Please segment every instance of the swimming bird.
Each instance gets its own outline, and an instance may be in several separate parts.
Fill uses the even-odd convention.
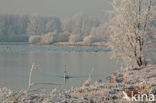
[[[64,77],[65,79],[69,79],[71,77],[66,73],[68,72],[64,71]]]

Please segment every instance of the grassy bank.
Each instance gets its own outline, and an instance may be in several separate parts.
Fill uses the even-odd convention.
[[[127,94],[133,91],[135,94],[152,92],[155,96],[156,94],[156,74],[155,76],[156,70],[156,65],[150,65],[144,68],[140,68],[122,69],[118,71],[113,73],[110,77],[107,82],[99,81],[92,81],[90,77],[80,88],[71,88],[68,90],[59,90],[55,89],[51,90],[45,89],[32,90],[26,91],[27,90],[18,91],[14,91],[7,88],[1,88],[0,91],[0,101],[3,103],[59,103],[57,102],[64,103],[113,103],[120,103],[118,102],[125,103],[129,103],[129,101],[125,99],[123,99],[123,92],[124,90]]]

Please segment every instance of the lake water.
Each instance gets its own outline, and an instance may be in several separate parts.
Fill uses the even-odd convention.
[[[33,88],[61,88],[80,87],[87,79],[89,74],[92,70],[94,67],[94,70],[92,74],[92,79],[95,80],[105,80],[106,77],[110,75],[110,73],[119,69],[119,65],[116,64],[115,60],[110,59],[109,56],[109,50],[105,48],[99,47],[85,47],[79,46],[81,47],[63,46],[49,46],[29,45],[0,45],[0,87],[4,87],[4,86],[15,90],[26,89],[28,84],[29,72],[32,64],[34,63],[38,65],[40,65],[40,70],[35,70],[33,71],[32,80],[34,83],[44,83],[33,86]],[[55,85],[43,84],[46,83],[50,83],[63,84],[64,82],[64,78],[62,78],[64,74],[65,66],[66,64],[66,70],[69,74],[69,75],[74,77],[67,80],[66,85]]]

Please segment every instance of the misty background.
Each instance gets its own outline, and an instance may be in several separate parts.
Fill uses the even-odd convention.
[[[111,10],[111,0],[63,0],[65,1],[59,0],[5,0],[0,0],[0,42],[27,42],[35,44],[48,44],[61,43],[66,44],[64,43],[73,44],[78,43],[82,44],[86,44],[97,43],[98,45],[102,45],[107,43],[109,34],[108,21],[110,17],[109,13],[107,12]],[[151,35],[150,39],[154,41],[156,37],[155,37],[152,32]],[[152,22],[152,26],[153,24],[155,25],[156,23]]]

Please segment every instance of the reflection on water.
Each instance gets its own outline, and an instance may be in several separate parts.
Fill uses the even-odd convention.
[[[0,87],[6,86],[7,87],[13,89],[26,89],[28,84],[29,74],[30,69],[32,64],[34,63],[40,65],[41,70],[34,70],[33,73],[32,77],[32,81],[39,84],[34,87],[39,88],[39,87],[52,88],[57,88],[62,86],[56,84],[64,84],[64,78],[65,64],[66,66],[66,70],[71,78],[67,79],[66,82],[66,87],[64,88],[77,87],[81,86],[83,82],[87,79],[90,72],[91,72],[92,68],[94,68],[92,75],[93,80],[100,80],[98,79],[104,80],[112,71],[116,71],[119,67],[120,66],[116,65],[115,61],[109,59],[108,51],[110,51],[108,49],[97,47],[70,47],[66,46],[64,47],[58,46],[60,47],[52,46],[40,46],[20,45],[0,45]]]

